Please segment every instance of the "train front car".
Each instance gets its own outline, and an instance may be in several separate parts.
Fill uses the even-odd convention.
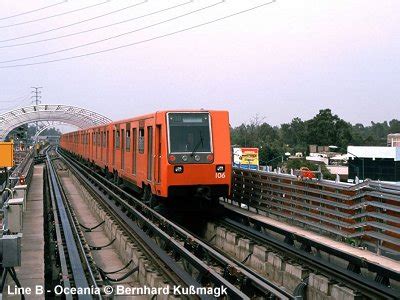
[[[166,112],[167,130],[167,165],[168,195],[170,199],[184,198],[188,200],[193,196],[204,198],[213,203],[217,203],[219,197],[228,197],[230,190],[231,174],[230,135],[228,111],[201,111],[197,112]]]

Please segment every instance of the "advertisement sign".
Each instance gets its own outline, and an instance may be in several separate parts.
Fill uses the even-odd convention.
[[[233,158],[234,166],[236,167],[255,170],[258,170],[259,166],[259,149],[257,148],[233,148]]]

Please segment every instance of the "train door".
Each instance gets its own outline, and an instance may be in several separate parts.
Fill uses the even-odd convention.
[[[156,125],[155,142],[156,149],[155,150],[155,159],[154,178],[155,180],[158,184],[161,180],[161,125]]]
[[[95,130],[93,133],[93,145],[92,148],[93,146],[92,150],[93,148],[92,152],[93,152],[92,158],[95,157],[93,158],[97,159],[97,133]]]
[[[132,145],[131,136],[131,125],[130,123],[126,123],[126,127],[125,144],[125,154],[124,163],[128,172],[131,171],[130,168],[131,164],[129,164],[131,157],[130,158],[129,153],[131,150],[131,143]]]
[[[100,148],[99,146],[100,150],[100,161],[103,162],[103,141],[104,137],[103,135],[103,131],[100,131],[100,146],[99,144]]]
[[[96,150],[95,154],[96,160],[100,158],[99,152],[100,140],[100,131],[96,131],[95,135],[94,136],[95,140],[96,140],[95,144],[96,146]]]
[[[106,150],[105,148],[106,154],[106,164],[109,165],[109,150],[108,152],[109,148],[109,130],[107,130],[106,133],[106,144],[105,146]]]
[[[151,181],[152,180],[153,162],[153,128],[152,126],[148,126],[147,129],[147,150],[148,148],[147,155],[148,153],[147,160],[147,179]]]
[[[115,152],[116,137],[116,133],[115,129],[113,129],[112,136],[112,145],[111,149],[112,153],[112,164],[114,167],[115,163],[115,154],[116,150]]]
[[[123,129],[121,129],[121,143],[120,147],[121,151],[120,150],[121,154],[121,169],[124,170],[125,156],[125,130]]]
[[[136,168],[137,150],[137,143],[138,145],[137,138],[137,129],[135,128],[133,128],[132,133],[132,174],[136,175]]]
[[[89,160],[92,160],[94,156],[93,154],[94,142],[94,133],[93,131],[89,133]]]
[[[87,133],[85,132],[84,131],[82,135],[83,139],[83,150],[84,158],[87,158]]]

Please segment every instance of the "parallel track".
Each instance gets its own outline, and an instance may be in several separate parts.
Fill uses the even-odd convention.
[[[257,221],[232,210],[226,209],[225,215],[230,215],[231,217],[224,218],[221,225],[252,239],[260,244],[269,246],[277,250],[287,256],[295,259],[306,266],[342,283],[351,288],[373,299],[400,299],[400,292],[370,279],[366,278],[361,275],[328,262],[292,245],[264,233],[260,230],[262,225]],[[253,227],[243,224],[243,220],[258,225]]]
[[[126,226],[140,235],[144,242],[152,245],[154,250],[160,259],[174,271],[186,285],[201,286],[200,282],[210,282],[217,286],[223,286],[227,288],[228,296],[232,299],[248,299],[256,295],[270,298],[293,299],[295,298],[284,289],[271,282],[254,272],[246,266],[228,257],[215,248],[201,240],[148,207],[139,200],[104,178],[85,165],[74,160],[63,152],[58,151],[65,163],[83,183],[101,198],[103,202],[112,210],[114,215],[124,222]],[[199,272],[196,281],[178,265],[179,257]],[[155,239],[162,242],[163,248],[155,243]]]
[[[80,239],[78,231],[74,223],[72,214],[68,206],[65,202],[66,198],[56,172],[48,150],[46,153],[46,162],[48,174],[50,193],[54,211],[53,211],[56,223],[56,233],[58,242],[63,244],[59,249],[59,255],[63,277],[64,288],[68,288],[72,286],[72,282],[75,287],[85,289],[98,288],[97,284],[96,277],[92,271],[91,266],[86,255],[85,249]],[[84,294],[78,296],[78,298],[83,300],[96,298],[96,294],[95,296]],[[65,278],[66,273],[71,273],[72,278]],[[72,295],[66,295],[66,299],[72,299]],[[66,249],[66,256],[64,253],[64,249]],[[97,298],[100,298],[99,294]]]

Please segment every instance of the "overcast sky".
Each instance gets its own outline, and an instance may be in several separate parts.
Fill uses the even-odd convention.
[[[43,102],[75,105],[94,110],[116,120],[164,109],[197,108],[229,110],[232,125],[239,125],[257,114],[269,123],[275,125],[290,121],[294,117],[308,119],[324,108],[330,108],[341,117],[353,123],[399,119],[400,103],[400,1],[340,0],[278,0],[274,3],[222,21],[142,43],[147,40],[200,24],[268,2],[257,0],[198,0],[150,0],[141,4],[144,0],[79,1],[73,0],[47,8],[42,7],[63,2],[55,0],[2,0],[0,4],[0,51],[0,67],[34,63],[71,57],[130,44],[136,45],[100,54],[51,63],[20,67],[0,68],[1,93],[0,98],[0,109],[30,103],[27,99],[31,86],[42,86]],[[77,33],[134,18],[137,19],[85,33]],[[133,5],[137,6],[88,21],[92,18]],[[55,54],[26,59],[20,59],[61,50]],[[130,31],[136,32],[111,38]],[[176,18],[160,25],[154,24]],[[29,12],[16,17],[11,16],[25,12]],[[74,50],[62,51],[75,46]],[[104,39],[108,41],[92,43]],[[15,99],[15,103],[5,102]]]

